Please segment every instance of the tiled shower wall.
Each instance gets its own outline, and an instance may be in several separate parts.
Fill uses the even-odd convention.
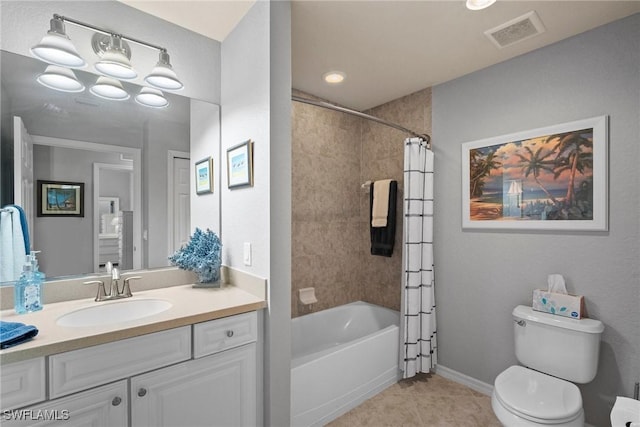
[[[342,113],[293,101],[292,121],[292,317],[310,313],[360,300],[399,310],[400,305],[403,173],[403,141],[409,135],[389,127]],[[361,183],[388,178],[398,180],[396,239],[393,257],[370,256],[369,219],[369,194],[361,188]],[[421,133],[431,133],[431,90],[428,88],[370,110],[366,112]],[[318,302],[312,306],[303,306],[298,300],[298,289],[314,286]],[[309,98],[313,96],[294,90],[294,94]]]

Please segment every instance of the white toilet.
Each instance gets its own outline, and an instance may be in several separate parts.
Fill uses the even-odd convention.
[[[586,383],[592,381],[596,374],[599,356],[600,338],[604,328],[602,322],[592,319],[575,319],[534,311],[528,306],[517,306],[513,311],[516,356],[519,362],[526,366],[511,366],[496,377],[492,398],[492,407],[498,419],[507,427],[526,426],[549,426],[584,427],[584,415],[580,390],[571,382]]]

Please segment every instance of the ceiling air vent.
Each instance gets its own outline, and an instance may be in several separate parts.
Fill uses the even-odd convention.
[[[489,30],[485,31],[485,34],[497,47],[501,49],[530,38],[545,32],[544,25],[535,11],[531,11],[521,16]]]

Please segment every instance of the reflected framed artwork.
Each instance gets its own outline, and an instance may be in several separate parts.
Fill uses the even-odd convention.
[[[210,156],[195,163],[196,192],[199,195],[213,192],[213,160]]]
[[[56,181],[37,180],[37,217],[84,217],[84,183]]]
[[[227,166],[228,188],[234,188],[248,186],[253,186],[253,142],[249,140],[232,147],[227,150]]]
[[[573,231],[606,231],[608,226],[607,164],[608,142],[608,116],[595,117],[466,143],[462,143],[462,229],[562,230]]]

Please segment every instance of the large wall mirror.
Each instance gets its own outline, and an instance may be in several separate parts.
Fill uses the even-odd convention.
[[[195,106],[209,108],[210,114],[198,114],[199,120],[209,120],[209,124],[196,123],[196,133],[202,134],[202,128],[213,130],[206,133],[206,153],[219,158],[219,106],[168,93],[169,106],[165,108],[151,108],[139,105],[132,98],[125,101],[102,100],[86,91],[79,93],[66,93],[44,87],[36,82],[36,77],[46,69],[46,64],[33,58],[2,50],[1,55],[2,171],[2,204],[13,203],[13,175],[14,137],[29,141],[33,148],[22,152],[32,157],[33,175],[32,204],[22,202],[30,210],[32,247],[40,252],[40,266],[48,278],[102,272],[107,261],[117,264],[124,270],[169,266],[167,256],[187,240],[195,225],[190,223],[190,206],[196,196],[191,175],[193,164],[204,148],[192,151],[194,127],[192,112]],[[84,217],[38,216],[36,198],[38,181],[84,182]],[[75,75],[88,87],[95,82],[96,74],[78,70]],[[219,211],[219,179],[215,179],[214,193],[208,197],[217,198]],[[133,94],[140,90],[132,84],[123,83]],[[211,222],[219,224],[219,217]]]

